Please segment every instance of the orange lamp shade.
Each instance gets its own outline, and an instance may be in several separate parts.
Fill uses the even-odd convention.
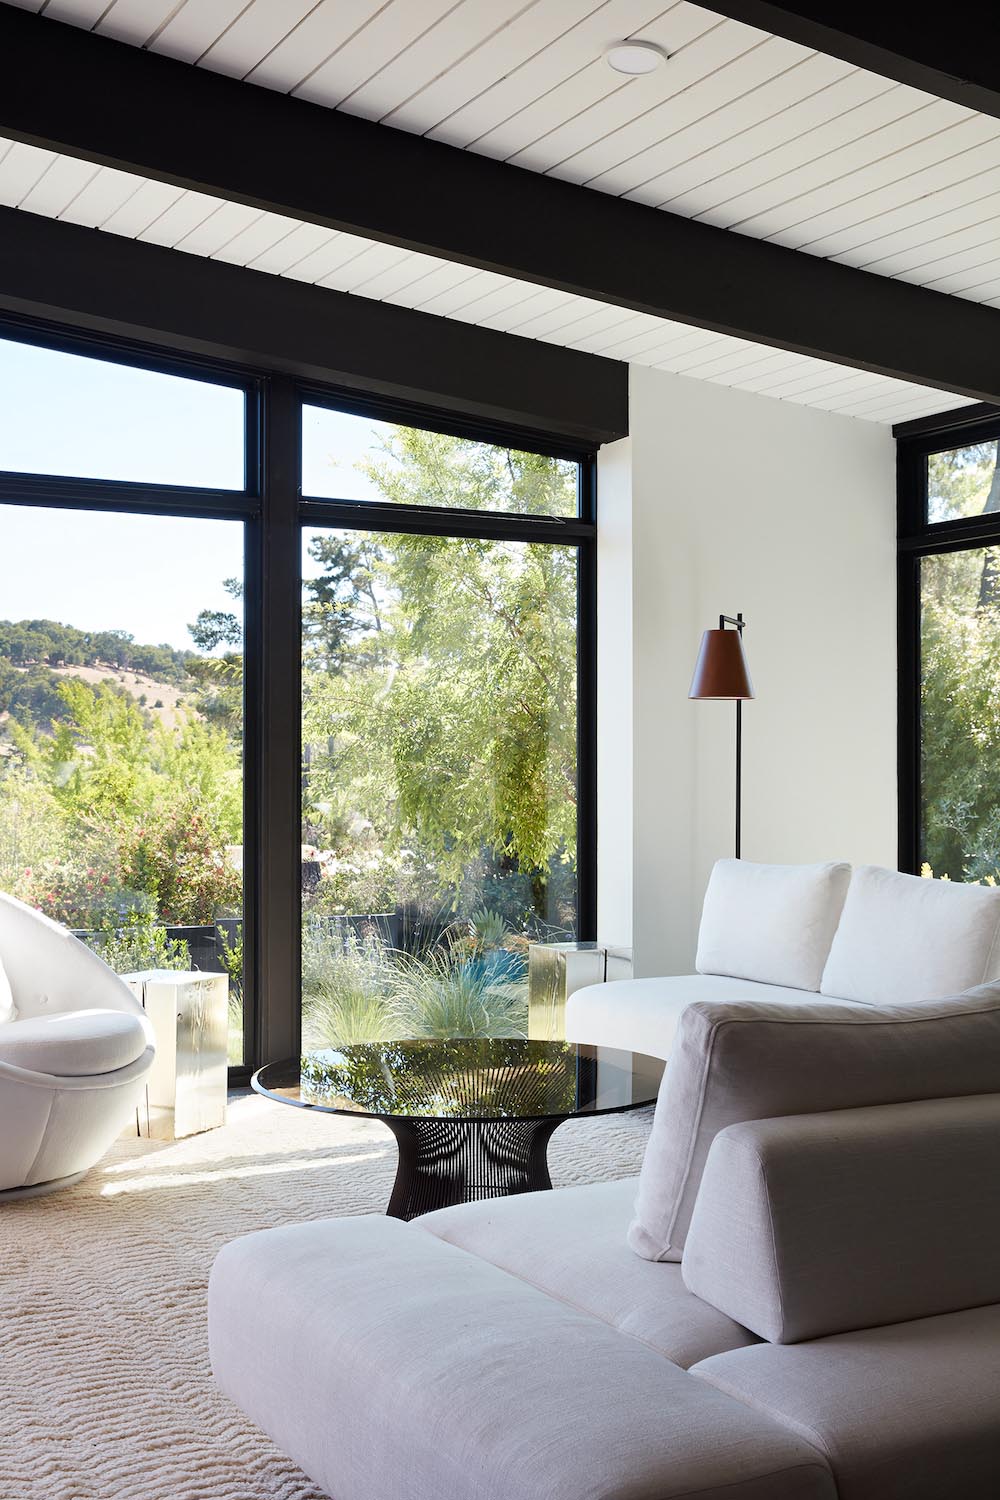
[[[749,700],[755,697],[743,648],[740,632],[736,629],[707,629],[703,634],[700,648],[689,693],[689,698],[734,701]]]

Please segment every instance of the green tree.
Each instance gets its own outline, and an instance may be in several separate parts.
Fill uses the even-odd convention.
[[[487,853],[492,861],[530,878],[539,911],[553,864],[573,865],[576,833],[575,550],[564,546],[400,534],[320,535],[309,548],[323,572],[308,585],[305,711],[307,805],[318,829],[340,847],[351,843],[361,855],[417,849],[441,896],[458,887],[470,865]],[[574,502],[572,465],[434,433],[397,428],[383,457],[367,465],[367,474],[390,502],[561,514]]]
[[[923,856],[934,873],[959,880],[1000,879],[1000,707],[1000,554],[992,547],[929,556],[921,563],[921,712]],[[1000,469],[996,442],[931,455],[928,465],[929,515],[936,520],[1000,510]]]

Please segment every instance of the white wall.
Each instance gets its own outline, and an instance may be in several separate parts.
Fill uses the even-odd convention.
[[[885,427],[642,367],[631,368],[630,437],[601,451],[599,467],[599,937],[634,945],[637,975],[688,971],[692,966],[701,898],[713,860],[733,853],[734,705],[687,701],[701,631],[740,609],[748,620],[744,643],[758,698],[744,707],[743,856],[783,863],[833,858],[896,865],[894,441]]]

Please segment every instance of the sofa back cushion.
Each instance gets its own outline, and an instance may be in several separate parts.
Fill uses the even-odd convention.
[[[744,1121],[933,1098],[1000,1092],[1000,986],[986,986],[957,997],[894,1007],[872,1007],[812,999],[801,1003],[697,1002],[684,1009],[659,1093],[651,1135],[643,1162],[629,1242],[635,1252],[650,1260],[680,1260],[709,1149],[720,1129]]]
[[[1000,888],[921,878],[867,865],[854,871],[821,982],[821,992],[830,997],[875,1004],[900,1004],[952,995],[995,979],[1000,973]]]
[[[684,1251],[681,1273],[688,1290],[766,1340],[786,1343],[959,1311],[1000,1301],[1000,1192],[996,1191],[1000,1153],[1000,1093],[747,1122],[724,1129],[712,1143]]]
[[[696,961],[696,971],[817,992],[849,885],[851,867],[846,864],[772,865],[725,858],[714,865],[704,901]]]

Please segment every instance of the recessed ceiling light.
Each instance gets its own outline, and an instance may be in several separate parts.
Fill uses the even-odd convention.
[[[612,69],[626,75],[637,76],[653,72],[669,57],[664,49],[654,43],[639,41],[629,41],[610,46],[604,53],[605,58]]]

